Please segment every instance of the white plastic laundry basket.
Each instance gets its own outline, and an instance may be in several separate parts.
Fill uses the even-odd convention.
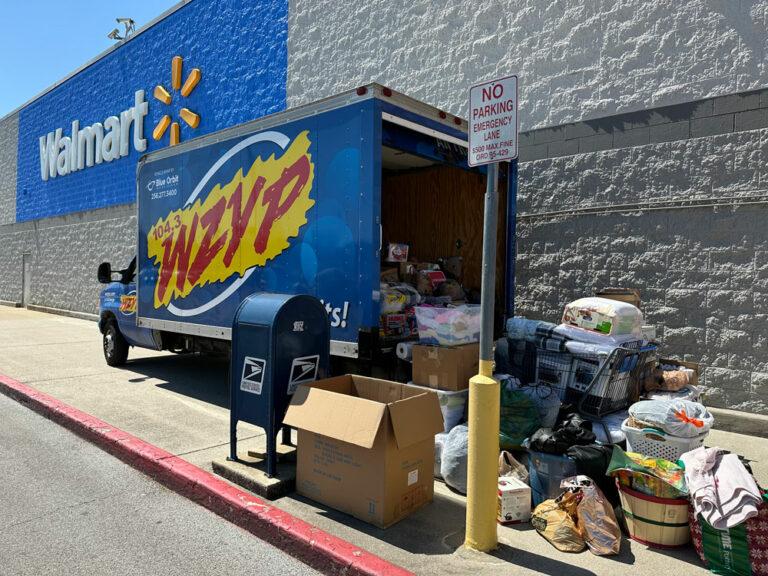
[[[627,418],[622,424],[621,428],[626,437],[627,451],[642,454],[649,457],[662,458],[674,462],[678,460],[682,454],[702,446],[709,432],[708,431],[696,437],[687,438],[672,436],[656,428],[646,428],[640,429],[629,426]]]

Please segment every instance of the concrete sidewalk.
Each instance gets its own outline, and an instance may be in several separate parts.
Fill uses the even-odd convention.
[[[227,456],[229,415],[228,411],[227,364],[206,359],[132,349],[126,369],[111,369],[103,362],[100,333],[92,322],[0,306],[0,371],[135,435],[209,471],[212,460]],[[463,551],[464,499],[437,481],[434,503],[387,530],[381,530],[295,495],[275,501],[276,506],[316,526],[418,574],[496,574],[501,570],[515,574],[541,573],[563,575],[612,574],[631,570],[638,575],[676,571],[691,574],[707,574],[691,547],[675,552],[652,550],[630,540],[623,541],[621,554],[612,558],[598,558],[587,552],[575,555],[558,552],[528,525],[499,528],[500,548],[490,556]],[[768,440],[713,430],[707,443],[736,451],[751,459],[759,481],[768,485]],[[263,447],[263,435],[259,429],[241,423],[242,449]]]

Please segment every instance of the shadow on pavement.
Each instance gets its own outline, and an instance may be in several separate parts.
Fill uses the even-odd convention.
[[[229,384],[228,379],[229,361],[224,358],[193,354],[183,354],[142,358],[138,358],[128,362],[125,368],[141,376],[129,379],[129,382],[138,383],[150,378],[164,381],[156,386],[173,392],[225,408],[229,407]]]
[[[703,565],[691,544],[678,549],[670,549],[648,548],[647,549],[652,552],[681,562],[686,562],[695,566],[701,568]],[[640,543],[634,542],[633,546],[642,546]]]
[[[511,566],[517,566],[533,570],[539,573],[551,576],[595,576],[595,573],[589,570],[545,556],[530,552],[523,549],[513,547],[506,544],[500,544],[496,550],[490,553],[490,555],[506,562]]]
[[[459,531],[463,532],[465,520],[465,508],[460,503],[436,493],[433,503],[417,511],[408,517],[387,529],[381,529],[297,494],[293,494],[288,497],[319,509],[317,514],[338,523],[414,554],[427,554],[432,555],[452,554],[456,547],[448,540]]]

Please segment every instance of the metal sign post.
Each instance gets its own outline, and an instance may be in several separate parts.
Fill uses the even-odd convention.
[[[512,76],[473,86],[470,91],[469,147],[468,163],[472,166],[487,164],[487,185],[485,199],[481,299],[481,323],[479,373],[470,380],[468,424],[469,429],[468,448],[467,506],[465,546],[478,551],[493,550],[497,544],[496,519],[499,445],[500,394],[499,383],[493,377],[493,337],[495,294],[496,242],[498,199],[498,178],[499,162],[511,160],[517,157],[517,76]]]

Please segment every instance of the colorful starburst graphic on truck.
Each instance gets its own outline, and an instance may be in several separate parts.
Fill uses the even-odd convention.
[[[180,92],[181,97],[186,98],[191,94],[201,79],[201,71],[197,68],[193,68],[182,85],[182,78],[183,58],[176,55],[172,60],[171,67],[171,84],[173,92]],[[165,114],[155,126],[152,135],[154,140],[159,141],[170,127],[170,146],[176,145],[180,140],[180,126],[178,122],[173,120],[169,114]],[[181,118],[191,129],[196,129],[200,121],[200,115],[184,107],[178,112]],[[173,99],[171,93],[162,85],[158,84],[154,89],[153,94],[154,98],[166,105],[170,105]]]
[[[186,297],[194,289],[210,283],[226,281],[236,275],[241,277],[251,268],[264,265],[290,247],[289,239],[298,236],[299,231],[307,222],[306,212],[316,203],[310,197],[314,176],[314,166],[309,150],[311,143],[308,130],[298,135],[278,159],[273,153],[265,160],[258,156],[247,169],[240,168],[229,182],[215,185],[204,199],[200,199],[159,219],[149,230],[147,237],[148,256],[159,269],[154,292],[154,307],[168,306],[172,299]]]

